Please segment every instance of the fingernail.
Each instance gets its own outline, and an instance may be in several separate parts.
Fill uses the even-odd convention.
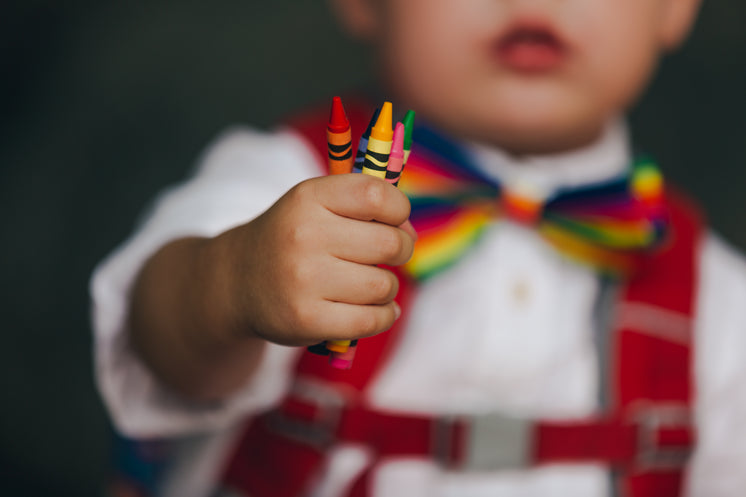
[[[394,306],[395,320],[399,318],[401,316],[401,312],[402,312],[400,307],[396,301],[393,302]]]

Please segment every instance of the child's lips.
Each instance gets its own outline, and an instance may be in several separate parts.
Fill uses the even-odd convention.
[[[547,72],[557,68],[565,61],[568,50],[567,44],[548,26],[535,23],[524,22],[514,24],[499,38],[494,46],[499,62],[509,69],[520,72],[531,73]]]

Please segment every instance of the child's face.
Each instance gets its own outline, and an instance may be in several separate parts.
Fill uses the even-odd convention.
[[[592,141],[611,117],[624,112],[644,87],[654,68],[661,51],[672,48],[684,37],[695,14],[698,0],[338,0],[343,16],[357,33],[374,41],[377,47],[382,78],[394,96],[429,120],[455,134],[470,139],[494,143],[516,153],[535,153],[557,151],[577,147]]]

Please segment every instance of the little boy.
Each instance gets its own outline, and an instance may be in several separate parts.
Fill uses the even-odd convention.
[[[501,186],[501,196],[533,209],[529,217],[516,216],[486,225],[477,243],[440,272],[414,284],[381,265],[398,266],[410,260],[418,237],[408,220],[411,206],[405,195],[385,182],[365,175],[321,176],[323,162],[300,125],[269,134],[240,129],[224,135],[209,151],[196,177],[163,195],[140,231],[97,269],[92,282],[98,381],[117,428],[129,438],[171,440],[172,458],[150,490],[159,495],[334,496],[469,496],[528,495],[736,496],[746,487],[746,305],[746,263],[702,225],[696,210],[676,196],[667,197],[665,239],[648,252],[635,254],[636,268],[609,279],[607,269],[570,259],[531,224],[555,202],[621,183],[636,170],[622,116],[644,87],[660,55],[682,43],[696,15],[698,0],[550,0],[452,1],[334,0],[335,10],[351,33],[374,44],[385,90],[398,109],[412,108],[428,127],[411,160],[454,161]],[[323,340],[364,338],[350,372],[332,372],[303,348]]]

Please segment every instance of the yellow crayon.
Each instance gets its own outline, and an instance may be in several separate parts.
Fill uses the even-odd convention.
[[[336,341],[326,341],[326,348],[332,352],[342,353],[346,352],[350,345],[351,341],[347,340],[342,340]]]
[[[368,143],[362,171],[364,173],[385,179],[388,162],[391,149],[393,136],[392,119],[392,103],[387,101],[383,105],[376,123],[372,129]]]

